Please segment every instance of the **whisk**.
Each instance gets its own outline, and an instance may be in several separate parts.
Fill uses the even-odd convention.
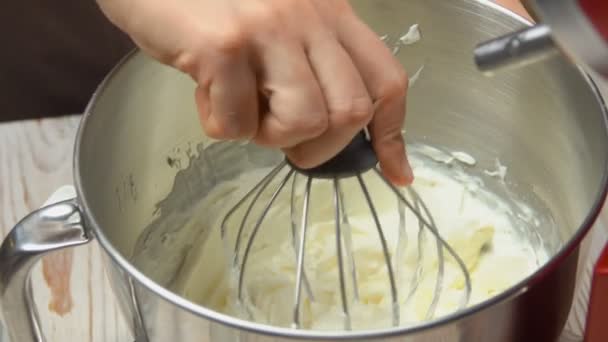
[[[427,320],[434,316],[442,290],[444,274],[445,251],[453,258],[464,278],[464,290],[459,304],[460,308],[466,307],[471,295],[471,279],[464,262],[450,245],[443,239],[427,206],[412,186],[402,189],[398,188],[385,178],[377,166],[378,162],[375,153],[365,131],[355,136],[348,146],[332,159],[317,167],[310,169],[300,169],[286,158],[273,169],[228,211],[221,224],[222,239],[226,236],[227,223],[230,218],[247,200],[251,199],[239,226],[233,250],[233,264],[238,271],[237,300],[242,303],[244,295],[244,281],[249,257],[252,247],[264,220],[277,198],[291,180],[290,209],[292,243],[296,262],[295,268],[296,272],[293,306],[292,328],[302,329],[301,317],[302,291],[305,290],[309,299],[314,302],[315,297],[304,267],[307,230],[309,226],[309,212],[312,182],[320,179],[329,180],[333,183],[333,208],[335,212],[335,235],[337,259],[340,298],[345,330],[352,330],[350,307],[346,289],[345,258],[348,258],[354,297],[358,301],[358,291],[356,265],[350,245],[350,232],[345,233],[345,227],[349,227],[349,219],[344,208],[344,195],[340,185],[343,180],[354,177],[359,185],[374,223],[380,243],[388,275],[387,280],[390,290],[392,321],[393,327],[401,324],[398,292],[400,288],[385,234],[369,188],[361,175],[372,170],[391,190],[399,202],[399,234],[405,234],[405,210],[410,210],[418,220],[418,242],[424,239],[427,231],[435,240],[437,259],[437,273],[432,300],[426,314]],[[247,241],[243,241],[244,231],[253,207],[257,204],[260,196],[278,174],[286,167],[288,170],[261,211],[261,215],[256,219]],[[297,217],[295,202],[296,174],[306,177],[301,216]],[[406,301],[410,299],[419,285],[423,254],[420,247],[417,254],[417,269],[409,285]],[[298,220],[302,223],[297,235],[296,228]],[[239,256],[244,245],[244,251],[239,265]]]

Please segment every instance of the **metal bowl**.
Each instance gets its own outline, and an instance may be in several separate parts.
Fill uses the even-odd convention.
[[[412,24],[419,23],[423,38],[418,44],[402,48],[399,57],[410,73],[425,66],[409,93],[407,123],[408,139],[465,151],[477,156],[480,168],[491,168],[496,157],[509,166],[509,176],[517,192],[535,194],[551,212],[558,228],[542,234],[561,243],[554,246],[552,259],[535,273],[498,296],[460,312],[411,327],[348,333],[299,331],[256,324],[217,313],[184,299],[171,290],[172,282],[193,241],[180,241],[180,221],[194,209],[194,203],[215,185],[248,168],[265,166],[277,161],[281,154],[244,144],[213,142],[202,134],[194,105],[191,79],[148,58],[140,52],[132,53],[107,77],[94,96],[81,123],[76,145],[74,176],[79,197],[30,214],[12,231],[0,250],[0,262],[2,305],[14,341],[27,341],[40,332],[31,319],[31,308],[23,308],[29,269],[41,253],[97,239],[103,248],[108,274],[138,341],[236,341],[277,342],[297,339],[391,341],[555,341],[564,324],[572,301],[579,243],[594,222],[606,194],[608,136],[604,104],[592,82],[574,66],[558,56],[539,64],[487,78],[476,71],[471,52],[477,43],[527,25],[523,19],[485,0],[369,0],[353,1],[359,15],[381,35],[399,36]],[[131,259],[139,244],[163,239],[158,233],[174,232],[177,240],[151,245],[164,257],[143,267]],[[168,245],[173,252],[162,255]]]

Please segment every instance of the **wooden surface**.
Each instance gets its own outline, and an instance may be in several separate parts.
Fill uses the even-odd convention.
[[[33,279],[36,300],[42,321],[42,326],[48,342],[71,341],[119,342],[132,341],[109,285],[101,262],[99,245],[95,241],[87,245],[56,253],[47,257],[44,263],[39,263],[34,270]],[[60,118],[18,122],[0,124],[0,233],[3,238],[14,225],[27,214],[41,206],[56,189],[63,185],[72,184],[72,151],[79,118],[75,117]]]
[[[98,244],[93,242],[88,245],[61,252],[48,257],[34,269],[33,279],[36,300],[43,322],[42,326],[49,342],[62,341],[128,342],[133,341],[123,319],[104,273]],[[17,221],[42,205],[53,192],[62,185],[72,184],[72,150],[79,117],[65,117],[61,118],[0,124],[0,238],[4,237]],[[589,279],[592,263],[584,257],[597,254],[608,238],[608,214],[605,209],[594,230],[586,239],[579,273]],[[579,283],[574,305],[564,341],[579,341],[584,324],[589,285],[584,281]]]

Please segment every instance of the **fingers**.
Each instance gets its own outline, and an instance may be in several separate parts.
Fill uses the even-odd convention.
[[[393,183],[399,185],[405,185],[413,182],[413,175],[405,153],[405,146],[401,132],[405,119],[406,97],[408,82],[408,78],[403,68],[376,34],[372,31],[354,15],[344,16],[338,26],[339,38],[342,44],[348,52],[361,75],[375,104],[375,113],[370,126],[370,131],[372,142],[384,174]]]
[[[331,158],[344,148],[351,141],[353,136],[369,123],[373,115],[371,99],[357,69],[347,53],[332,34],[321,32],[312,36],[308,46],[308,58],[325,98],[328,114],[328,127],[320,136],[290,148],[283,150],[292,162],[302,168],[314,167]]]
[[[243,53],[218,59],[214,68],[215,72],[212,79],[207,80],[202,77],[198,80],[199,84],[195,93],[196,102],[202,125],[206,134],[210,137],[217,139],[246,139],[254,137],[257,133],[259,119],[257,86],[254,72],[250,66],[246,57]]]
[[[520,0],[496,0],[496,3],[508,9],[529,20],[533,22],[534,22],[534,20]]]
[[[260,65],[264,66],[260,78],[265,81],[261,86],[263,92],[267,95],[270,113],[263,113],[258,132],[253,141],[261,145],[283,148],[292,147],[304,141],[312,139],[320,135],[327,129],[328,123],[327,112],[322,92],[312,71],[303,48],[291,41],[284,41],[280,42],[266,42],[267,45],[260,48]]]
[[[402,186],[409,184],[413,181],[413,173],[409,164],[401,131],[403,126],[404,117],[403,112],[405,105],[405,97],[400,97],[396,100],[386,101],[380,101],[376,103],[376,113],[369,127],[373,146],[384,174],[392,183]]]

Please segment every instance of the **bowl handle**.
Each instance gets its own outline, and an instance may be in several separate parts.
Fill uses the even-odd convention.
[[[44,342],[45,340],[40,327],[38,313],[34,303],[32,286],[30,276],[32,268],[44,254],[61,249],[84,244],[92,240],[92,236],[83,223],[82,216],[76,199],[71,199],[47,206],[33,212],[20,221],[7,236],[0,247],[0,305],[4,321],[11,342]]]

